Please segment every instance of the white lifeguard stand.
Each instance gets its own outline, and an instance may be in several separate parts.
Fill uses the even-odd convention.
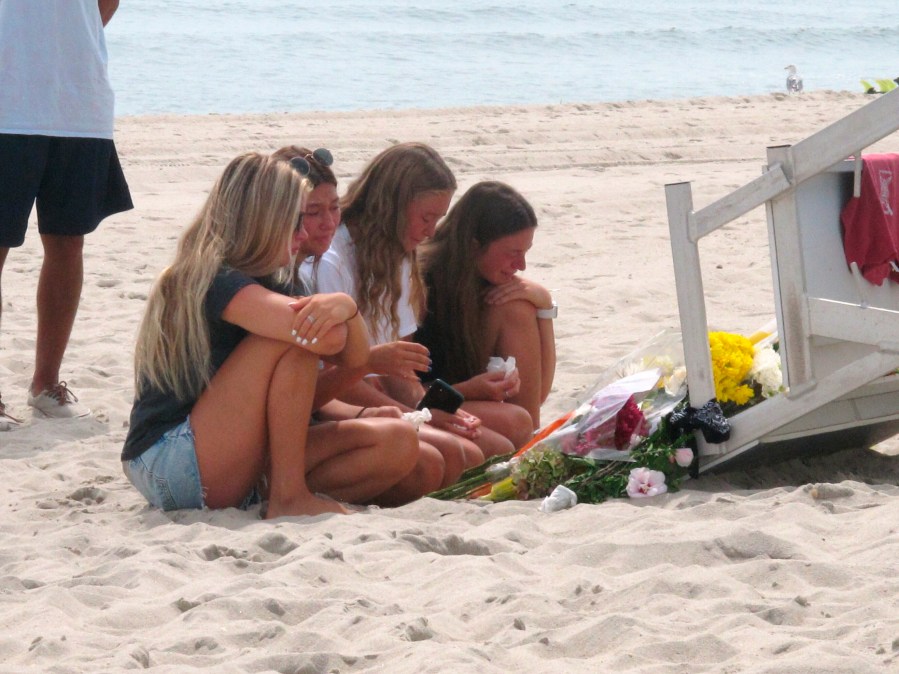
[[[786,392],[766,400],[731,417],[731,436],[724,444],[709,444],[697,433],[700,473],[753,460],[775,461],[804,453],[872,445],[899,433],[899,307],[899,285],[887,280],[881,287],[870,284],[846,265],[839,217],[843,206],[858,188],[862,150],[899,129],[899,90],[894,90],[795,145],[768,148],[768,166],[758,178],[698,211],[694,211],[690,183],[666,184],[666,198],[688,385],[694,407],[715,397],[709,346],[705,301],[698,248],[700,239],[762,204],[766,205],[778,332]]]

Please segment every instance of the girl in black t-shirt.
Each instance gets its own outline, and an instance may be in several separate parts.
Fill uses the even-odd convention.
[[[444,379],[464,394],[470,411],[481,418],[484,424],[507,435],[520,445],[522,429],[528,434],[540,427],[540,407],[550,392],[555,368],[555,346],[552,320],[557,310],[548,289],[518,274],[526,268],[525,256],[532,245],[538,221],[532,207],[516,190],[500,182],[481,182],[471,187],[451,209],[431,240],[423,246],[422,263],[428,295],[427,312],[415,337],[430,350],[433,366],[430,376]],[[508,373],[485,371],[491,356],[504,358],[515,357],[516,369]],[[526,409],[524,425],[514,409]]]
[[[346,511],[340,503],[319,493],[345,501],[364,502],[387,489],[413,470],[418,445],[412,427],[399,434],[400,444],[375,457],[369,447],[333,447],[325,435],[308,432],[319,358],[354,367],[367,361],[368,333],[352,298],[340,292],[296,299],[283,283],[306,235],[302,223],[303,201],[309,189],[307,180],[290,164],[255,152],[234,158],[213,187],[204,206],[181,237],[173,264],[163,271],[150,294],[136,345],[136,397],[122,459],[125,473],[151,504],[167,509],[191,507],[219,508],[245,505],[260,483],[267,483],[268,517]]]

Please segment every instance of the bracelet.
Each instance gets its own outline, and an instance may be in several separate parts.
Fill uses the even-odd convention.
[[[363,413],[369,408],[367,407],[362,407],[362,409],[355,415],[354,419],[356,419],[360,418]]]
[[[550,320],[555,319],[558,315],[558,307],[555,301],[552,301],[551,307],[547,309],[537,309],[536,314],[537,319],[543,319]]]

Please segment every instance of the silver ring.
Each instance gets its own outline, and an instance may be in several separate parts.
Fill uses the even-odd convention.
[[[316,320],[315,316],[311,315],[307,316],[307,320],[311,323],[314,323]]]

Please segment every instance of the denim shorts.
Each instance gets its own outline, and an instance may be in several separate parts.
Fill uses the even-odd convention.
[[[195,448],[194,434],[189,419],[168,431],[155,443],[138,457],[128,461],[123,461],[123,470],[129,480],[147,500],[152,505],[166,511],[181,509],[202,509],[204,505],[204,497]]]
[[[205,509],[204,490],[201,482],[195,447],[194,433],[189,418],[168,431],[155,443],[137,458],[122,462],[124,474],[150,504],[165,511],[184,509]],[[262,503],[262,493],[254,487],[238,507],[243,510]]]

